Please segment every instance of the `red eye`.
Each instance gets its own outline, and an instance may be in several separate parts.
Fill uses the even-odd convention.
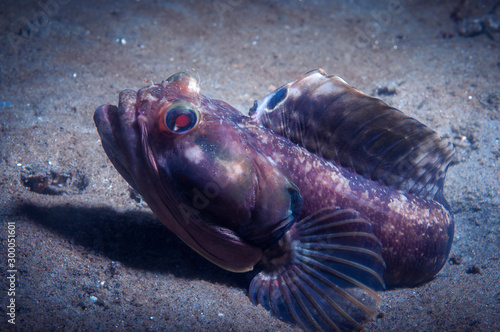
[[[201,115],[199,111],[191,105],[183,103],[175,103],[164,110],[161,114],[161,129],[165,132],[169,134],[184,134],[192,130],[199,122],[201,118]]]

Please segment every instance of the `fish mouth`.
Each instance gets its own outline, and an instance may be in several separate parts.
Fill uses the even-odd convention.
[[[137,190],[137,186],[133,178],[133,161],[138,158],[133,155],[137,148],[138,140],[137,135],[134,129],[135,125],[135,98],[136,92],[130,90],[120,93],[120,102],[118,107],[114,105],[107,104],[99,106],[94,113],[94,121],[104,149],[108,157],[112,163],[119,172],[132,187]],[[133,93],[134,100],[133,104],[129,101]]]

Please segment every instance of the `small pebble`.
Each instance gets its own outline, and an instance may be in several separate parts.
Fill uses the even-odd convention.
[[[460,265],[462,263],[462,259],[463,260],[461,255],[452,255],[449,260],[450,264],[455,265]]]
[[[480,274],[482,273],[480,267],[476,266],[477,265],[473,265],[469,267],[466,271],[466,273],[471,274]]]

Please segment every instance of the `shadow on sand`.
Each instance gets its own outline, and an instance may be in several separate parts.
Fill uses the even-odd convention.
[[[160,223],[152,213],[133,211],[122,213],[107,207],[89,208],[66,205],[47,207],[42,207],[32,204],[23,204],[18,207],[20,214],[26,216],[30,221],[38,224],[68,240],[71,244],[84,247],[87,251],[108,257],[111,261],[117,261],[132,268],[146,270],[157,273],[170,273],[178,277],[188,279],[199,279],[239,287],[248,287],[247,279],[252,276],[232,273],[222,269],[203,258],[191,249]]]

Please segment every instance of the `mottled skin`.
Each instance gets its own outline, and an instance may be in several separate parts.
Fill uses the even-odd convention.
[[[323,207],[332,206],[349,207],[359,212],[362,218],[369,220],[372,225],[374,234],[379,238],[383,245],[382,254],[387,267],[383,277],[387,286],[411,286],[427,281],[436,275],[446,262],[453,241],[454,225],[452,216],[442,204],[406,193],[397,191],[369,180],[339,167],[309,152],[303,148],[290,144],[282,137],[268,134],[259,126],[252,125],[250,121],[245,119],[245,126],[255,139],[254,143],[259,149],[272,158],[283,173],[299,188],[304,201],[301,213],[301,218]]]
[[[442,193],[446,172],[454,153],[453,145],[447,140],[440,138],[436,132],[379,99],[367,95],[351,86],[337,76],[328,76],[322,69],[309,71],[303,76],[279,88],[250,110],[250,115],[258,123],[328,161],[340,166],[344,176],[349,177],[349,171],[361,175],[349,181],[349,187],[335,189],[333,204],[352,207],[361,212],[363,217],[371,222],[375,233],[383,243],[383,256],[387,264],[385,279],[388,286],[413,285],[426,280],[425,273],[432,275],[442,267],[448,254],[453,236],[453,219],[437,202],[449,207]],[[289,175],[301,189],[301,194],[308,184],[299,185],[300,180],[304,179],[304,168],[300,165],[286,165],[284,169],[294,169]],[[370,179],[380,184],[383,190],[372,191],[373,183],[363,179]],[[402,197],[389,197],[385,193],[390,187],[394,196],[399,191]],[[368,210],[369,205],[386,213],[375,213]],[[309,187],[313,185],[322,179],[310,179]],[[326,198],[333,195],[325,193]]]
[[[201,94],[198,82],[189,74],[179,73],[158,84],[148,86],[138,91],[126,90],[121,93],[118,106],[104,105],[97,109],[94,118],[105,151],[121,175],[140,193],[161,222],[201,255],[225,269],[237,272],[249,271],[259,264],[263,265],[265,273],[256,276],[250,287],[252,302],[260,303],[284,320],[296,322],[308,330],[336,329],[360,329],[358,322],[376,314],[367,297],[378,300],[375,290],[384,284],[392,286],[414,285],[430,279],[441,269],[448,255],[453,237],[453,219],[445,207],[438,202],[395,190],[350,171],[330,162],[264,127],[258,121],[242,114],[224,102],[207,98]],[[383,260],[387,266],[382,280]]]

